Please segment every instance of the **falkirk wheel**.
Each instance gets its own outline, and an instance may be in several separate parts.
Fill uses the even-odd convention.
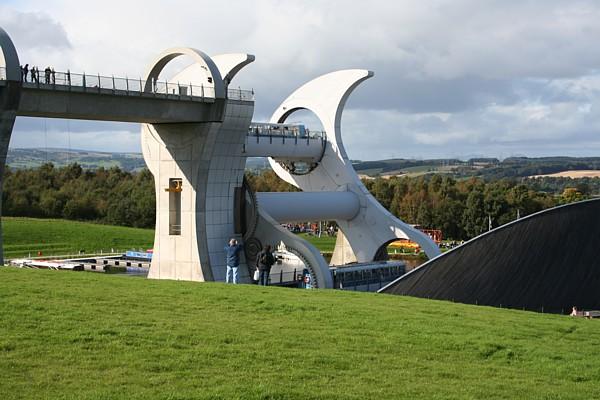
[[[69,72],[67,81],[50,85],[22,81],[17,53],[8,35],[0,28],[0,108],[1,155],[5,158],[15,117],[19,115],[141,122],[141,142],[144,159],[154,177],[156,197],[156,219],[153,257],[148,277],[152,279],[168,279],[198,281],[225,281],[226,270],[224,246],[233,237],[245,245],[240,267],[240,282],[250,282],[250,267],[264,245],[283,242],[288,250],[298,255],[312,275],[314,287],[329,288],[333,285],[328,263],[313,245],[282,227],[282,223],[315,220],[336,220],[339,230],[331,263],[336,265],[385,259],[387,244],[399,238],[409,239],[419,244],[430,259],[437,256],[440,250],[427,235],[396,218],[374,199],[358,178],[346,153],[342,140],[341,119],[345,103],[352,92],[359,84],[374,75],[371,71],[356,69],[336,71],[313,79],[296,90],[276,108],[269,123],[253,125],[254,93],[228,87],[236,75],[256,58],[248,54],[227,54],[210,56],[194,48],[174,48],[164,51],[150,65],[134,96],[132,86],[127,80],[127,90],[116,87],[105,88],[101,79],[90,89],[84,73],[82,86],[77,86]],[[278,176],[301,190],[293,193],[253,193],[244,180],[246,158],[252,156],[268,157],[271,166]],[[311,110],[318,118],[325,131],[318,137],[285,122],[297,110]],[[171,61],[182,55],[194,62],[167,80],[160,75]]]

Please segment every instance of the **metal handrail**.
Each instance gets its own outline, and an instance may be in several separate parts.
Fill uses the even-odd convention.
[[[322,131],[308,130],[302,125],[279,124],[255,123],[251,123],[247,132],[247,136],[256,137],[276,137],[298,139],[322,139],[326,137],[326,132]]]
[[[103,76],[99,74],[74,73],[70,71],[63,72],[50,69],[38,70],[34,73],[30,68],[26,76],[22,75],[23,84],[27,87],[34,87],[53,90],[78,90],[86,92],[92,92],[126,95],[149,93],[157,96],[173,99],[195,100],[215,97],[215,91],[213,86],[195,85],[191,83],[172,82],[159,80],[150,80],[150,91],[145,90],[148,82],[139,78],[135,78],[108,76]],[[227,98],[233,100],[254,101],[254,90],[227,89]],[[6,67],[0,67],[0,80],[6,80]]]

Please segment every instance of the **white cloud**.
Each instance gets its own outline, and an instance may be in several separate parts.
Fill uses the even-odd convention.
[[[204,1],[91,1],[79,6],[67,0],[24,0],[0,7],[0,24],[12,35],[22,59],[43,65],[50,63],[58,69],[133,76],[142,75],[147,65],[163,49],[179,45],[197,47],[210,54],[241,51],[256,54],[257,60],[237,76],[234,85],[256,89],[256,119],[267,119],[279,102],[305,81],[332,70],[357,67],[375,70],[376,76],[362,84],[348,102],[344,120],[346,149],[353,158],[369,159],[396,156],[443,157],[474,154],[505,156],[515,154],[543,155],[548,154],[595,154],[600,123],[600,48],[596,43],[600,33],[600,4],[592,1],[528,1],[518,2],[462,0],[426,2],[414,0],[393,2],[377,0],[362,5],[339,0],[326,2],[312,1],[273,0],[212,2]],[[122,128],[87,123],[88,131],[121,132]],[[12,145],[28,142],[19,138],[28,124],[16,129]],[[105,145],[98,138],[89,145]],[[125,130],[136,135],[133,127]]]

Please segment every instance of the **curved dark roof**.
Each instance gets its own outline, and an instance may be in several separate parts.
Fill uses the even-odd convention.
[[[433,259],[395,281],[379,292],[455,301],[465,303],[516,308],[558,313],[570,311],[571,307],[600,310],[600,198],[552,208],[526,217],[481,235],[446,253]]]

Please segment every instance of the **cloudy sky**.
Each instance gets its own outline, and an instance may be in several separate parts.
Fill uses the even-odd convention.
[[[362,68],[373,70],[376,76],[359,86],[347,104],[341,124],[347,152],[352,159],[413,158],[492,156],[502,158],[516,155],[537,156],[562,155],[600,157],[600,1],[484,1],[480,0],[422,1],[250,1],[131,1],[1,0],[0,7],[0,25],[12,36],[23,63],[110,75],[136,77],[142,75],[148,63],[165,48],[177,46],[197,47],[209,54],[244,52],[256,55],[256,61],[238,75],[233,85],[256,90],[255,121],[264,121],[289,93],[306,81],[335,69]],[[10,147],[68,147],[84,149],[115,151],[139,151],[139,125],[42,119],[18,118]]]

